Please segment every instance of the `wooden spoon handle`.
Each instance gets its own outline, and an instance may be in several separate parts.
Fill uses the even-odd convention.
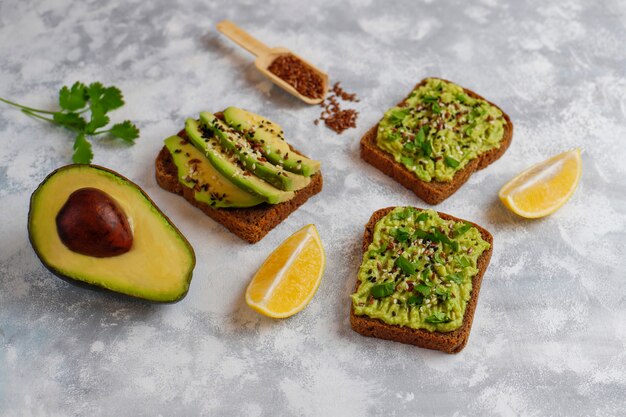
[[[229,20],[223,20],[217,24],[217,29],[236,43],[256,56],[266,55],[270,52],[270,48],[240,28]]]

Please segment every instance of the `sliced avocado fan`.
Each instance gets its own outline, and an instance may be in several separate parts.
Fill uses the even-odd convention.
[[[259,115],[246,110],[230,106],[223,113],[226,123],[234,129],[241,133],[251,142],[258,146],[254,147],[273,164],[282,166],[285,170],[308,177],[319,171],[321,165],[319,161],[313,160],[293,152],[284,138],[282,128],[277,124]]]
[[[250,172],[239,159],[235,153],[222,147],[220,139],[213,134],[206,132],[198,121],[190,118],[186,120],[185,126],[185,130],[191,142],[197,149],[201,150],[215,169],[234,184],[238,187],[250,193],[260,196],[269,203],[274,204],[280,203],[291,199],[294,195],[294,191],[284,191],[277,188],[260,178]]]
[[[247,169],[258,177],[264,180],[282,190],[290,191],[302,189],[310,183],[310,178],[289,172],[279,165],[274,165],[265,158],[261,152],[251,146],[251,144],[243,135],[215,117],[212,113],[202,112],[200,116],[201,123],[218,137],[223,148],[233,152]]]
[[[191,143],[178,136],[174,135],[165,140],[165,145],[172,156],[173,161],[177,168],[179,181],[185,186],[194,190],[195,200],[217,208],[228,207],[251,207],[265,202],[264,198],[256,194],[250,193],[237,186],[213,167],[203,152],[194,147]]]

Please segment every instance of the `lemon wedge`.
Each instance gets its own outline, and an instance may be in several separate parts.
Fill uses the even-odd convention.
[[[246,302],[251,308],[266,316],[276,318],[284,318],[292,316],[303,309],[311,300],[319,287],[325,268],[325,253],[319,235],[315,226],[311,224],[297,231],[278,246],[265,261],[256,273],[247,288],[245,296]]]
[[[577,148],[557,155],[533,166],[522,172],[503,186],[499,192],[499,198],[506,207],[513,212],[525,218],[540,218],[553,213],[566,203],[573,194],[579,182],[582,171],[581,149]]]

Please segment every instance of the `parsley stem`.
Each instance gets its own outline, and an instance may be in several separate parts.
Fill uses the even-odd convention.
[[[112,130],[110,129],[108,130],[96,131],[92,133],[91,132],[91,136],[93,136],[105,133],[108,133]]]
[[[21,111],[26,114],[32,117],[38,118],[49,122],[55,124],[57,124],[58,123],[54,120],[46,117],[40,116],[42,115],[37,114],[32,111],[26,109],[22,109]]]
[[[24,106],[6,99],[0,97],[0,101],[1,101],[10,105],[12,105],[21,108],[22,110],[26,110],[32,112],[42,113],[49,114],[54,114],[55,112],[37,109],[32,108]]]

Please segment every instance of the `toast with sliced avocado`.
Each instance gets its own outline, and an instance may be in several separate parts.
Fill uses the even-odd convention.
[[[187,119],[185,129],[165,140],[165,144],[156,160],[156,178],[161,187],[171,192],[179,194],[236,235],[251,243],[259,241],[271,230],[311,197],[321,191],[323,183],[319,163],[302,155],[285,142],[281,129],[280,136],[269,131],[260,136],[265,146],[262,152],[259,143],[252,139],[256,125],[251,122],[244,127],[243,120],[273,127],[272,122],[260,116],[242,109],[229,107],[242,122],[229,124],[222,113],[213,114],[206,112],[201,113],[199,119]],[[287,150],[300,165],[287,168],[283,163],[275,163],[267,155]]]

